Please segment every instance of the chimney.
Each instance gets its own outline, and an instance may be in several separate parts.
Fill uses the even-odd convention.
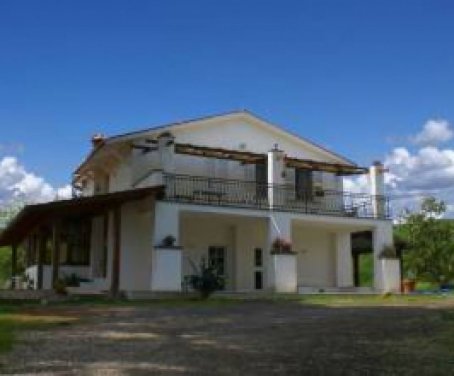
[[[93,135],[91,139],[92,147],[95,149],[99,147],[103,144],[105,140],[105,136],[103,134],[99,133],[98,133],[94,135]]]

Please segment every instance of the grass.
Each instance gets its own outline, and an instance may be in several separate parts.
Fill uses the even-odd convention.
[[[46,329],[58,325],[67,325],[77,320],[77,318],[73,317],[40,314],[24,313],[19,312],[14,306],[8,304],[1,307],[0,316],[0,353],[11,350],[12,346],[16,339],[18,331],[38,329]]]
[[[310,304],[327,306],[331,307],[354,306],[412,306],[432,304],[438,304],[446,302],[454,302],[454,295],[432,294],[387,295],[344,295],[319,294],[315,295],[306,295],[299,298],[300,302],[304,304]]]

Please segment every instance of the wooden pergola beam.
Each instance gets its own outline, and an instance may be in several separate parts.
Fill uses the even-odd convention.
[[[346,175],[363,174],[368,173],[368,169],[363,167],[354,166],[350,165],[333,163],[323,162],[305,159],[301,159],[286,157],[285,160],[286,166],[289,167],[305,169],[315,171],[321,171],[333,173],[339,175]]]
[[[242,163],[249,164],[264,163],[266,160],[266,155],[264,154],[242,151],[219,148],[200,146],[189,144],[181,144],[177,143],[175,146],[175,152],[178,154],[183,154],[211,158],[230,160],[234,160]]]

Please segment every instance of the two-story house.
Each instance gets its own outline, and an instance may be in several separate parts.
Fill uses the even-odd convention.
[[[384,195],[384,167],[377,162],[369,168],[363,168],[337,154],[274,125],[246,111],[240,111],[166,125],[106,138],[99,135],[92,139],[93,149],[74,173],[73,185],[75,192],[73,199],[26,206],[0,236],[0,244],[12,245],[14,256],[19,245],[25,246],[28,266],[27,274],[34,289],[51,288],[53,281],[73,273],[84,280],[80,287],[113,292],[184,291],[186,277],[193,274],[203,257],[225,277],[224,291],[249,292],[258,290],[287,292],[347,289],[354,287],[351,234],[361,231],[371,231],[374,259],[374,286],[377,291],[399,291],[399,267],[380,258],[383,247],[392,244],[392,223],[388,217],[387,201]],[[370,174],[370,194],[355,194],[343,191],[343,177],[357,174]]]

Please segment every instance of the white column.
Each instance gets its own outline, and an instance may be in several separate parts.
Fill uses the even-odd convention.
[[[380,255],[385,245],[393,245],[393,229],[391,221],[379,221],[373,231],[373,245],[374,267],[374,288],[378,291],[384,291],[386,287],[385,279],[387,274],[390,274],[383,268],[384,264],[380,258]],[[400,270],[399,273],[400,276]]]
[[[175,147],[174,136],[169,132],[165,132],[158,136],[158,150],[160,161],[160,167],[164,173],[175,173],[175,160],[174,156],[175,152]]]
[[[277,189],[276,185],[280,185],[284,184],[285,161],[285,157],[284,152],[278,149],[276,144],[273,149],[268,152],[268,161],[267,165],[268,171],[267,175],[268,183],[268,196],[269,204],[271,208],[282,203],[283,196],[279,197],[279,192]]]
[[[266,267],[265,271],[266,275],[266,287],[276,292],[284,292],[289,293],[297,291],[297,273],[296,254],[272,254],[272,243],[278,238],[291,242],[292,241],[291,232],[291,217],[286,213],[279,213],[275,212],[270,214],[268,225],[268,248],[265,253],[266,255]]]
[[[373,197],[372,198],[372,210],[374,218],[381,218],[385,216],[386,210],[385,189],[384,178],[384,174],[385,170],[383,164],[377,160],[369,169],[370,183],[370,193]]]
[[[182,254],[183,250],[180,246],[179,210],[178,206],[170,203],[160,202],[156,202],[155,209],[153,240],[151,282],[151,289],[154,291],[181,291],[182,273]],[[164,239],[169,236],[173,236],[175,239],[174,245],[170,246],[163,243]]]
[[[337,283],[337,287],[353,287],[354,283],[353,278],[353,264],[351,242],[351,236],[350,232],[338,232],[336,235],[336,267]]]

